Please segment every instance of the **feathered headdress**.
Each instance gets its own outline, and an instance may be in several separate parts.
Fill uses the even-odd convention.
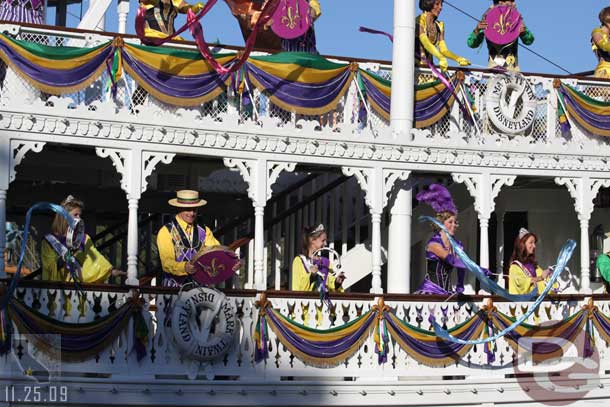
[[[431,206],[436,213],[449,212],[453,214],[457,214],[457,209],[452,199],[450,192],[443,185],[437,184],[431,184],[427,191],[423,191],[417,194],[416,198],[418,201],[426,203]]]

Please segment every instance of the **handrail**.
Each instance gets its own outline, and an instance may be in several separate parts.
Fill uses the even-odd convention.
[[[329,294],[331,299],[342,300],[373,300],[378,297],[382,297],[387,301],[445,302],[448,296],[436,295],[398,294],[387,293],[383,294],[355,293],[347,292],[343,293],[333,292]],[[146,286],[141,287],[105,284],[81,284],[78,288],[84,291],[127,292],[134,289],[143,294],[177,294],[181,290],[176,287]],[[281,298],[292,298],[319,299],[319,293],[315,292],[276,290],[259,291],[252,289],[218,289],[228,296],[249,297],[254,297],[258,294],[264,293],[268,299]],[[69,290],[76,290],[74,284],[65,282],[32,280],[20,280],[17,286],[25,288],[60,289]],[[595,301],[610,301],[610,294],[548,294],[544,301],[580,301],[590,297]],[[486,295],[461,295],[455,298],[455,302],[479,302],[489,298],[495,303],[506,303],[510,301],[498,296]],[[11,278],[0,279],[0,287],[5,284],[10,284]]]
[[[109,234],[122,227],[126,227],[127,223],[128,223],[128,219],[123,221],[115,223],[93,237],[92,238],[94,243]],[[153,213],[153,214],[142,220],[138,223],[138,226],[142,225],[157,217],[161,215],[161,213]]]
[[[271,198],[267,203],[268,206],[284,198],[289,194],[295,191],[301,187],[312,181],[321,175],[318,173],[314,173],[309,175],[303,179],[281,191]],[[249,219],[254,218],[254,214],[249,214],[240,217],[224,225],[219,227],[213,231],[214,236],[216,237],[224,235],[227,231],[243,223]]]

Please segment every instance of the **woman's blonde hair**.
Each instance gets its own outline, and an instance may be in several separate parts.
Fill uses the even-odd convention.
[[[439,222],[443,223],[448,219],[454,216],[457,217],[457,215],[456,214],[449,211],[442,211],[444,212],[437,213],[435,217]],[[432,224],[432,227],[435,232],[439,232],[441,229],[436,224]]]
[[[51,230],[54,235],[59,236],[63,236],[68,232],[69,225],[66,219],[61,215],[56,213],[54,219],[52,223]],[[70,195],[61,202],[61,206],[69,212],[76,208],[84,210],[84,204],[82,201],[75,198],[71,195]]]

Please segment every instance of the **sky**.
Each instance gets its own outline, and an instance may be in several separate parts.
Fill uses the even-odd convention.
[[[599,25],[597,16],[601,8],[609,5],[607,1],[601,0],[517,0],[517,5],[529,29],[533,32],[535,39],[532,49],[572,73],[593,70],[597,62],[590,48],[591,30]],[[385,37],[357,32],[360,25],[385,31],[392,32],[393,18],[393,0],[320,0],[323,15],[316,21],[316,35],[320,54],[390,60],[392,51],[391,43]],[[471,60],[474,67],[487,66],[487,51],[485,45],[477,50],[466,47],[466,39],[477,23],[449,5],[449,3],[478,18],[492,2],[488,0],[449,0],[444,6],[440,19],[445,22],[447,44],[452,51]],[[218,41],[230,45],[244,45],[238,25],[225,3],[221,0],[201,22],[208,42]],[[548,73],[567,73],[523,49],[519,52],[522,71]],[[116,0],[107,12],[106,31],[117,31]],[[69,26],[76,26],[80,9],[79,5],[70,6]],[[131,10],[128,19],[128,32],[134,33],[133,23],[138,2],[131,0]],[[49,9],[46,21],[54,23],[54,9]],[[185,19],[179,19],[176,26],[183,24]],[[417,4],[418,0],[395,0],[408,1]],[[88,5],[88,0],[84,1],[84,10]]]

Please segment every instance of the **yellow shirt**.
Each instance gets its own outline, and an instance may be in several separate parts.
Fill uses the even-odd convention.
[[[518,295],[531,293],[534,289],[534,284],[537,284],[539,294],[544,290],[546,284],[545,280],[534,283],[531,280],[531,274],[525,269],[523,269],[518,263],[512,263],[509,269],[509,294],[513,294]],[[543,274],[543,270],[537,265],[536,272],[536,276],[540,278]]]
[[[157,237],[157,245],[163,271],[178,276],[184,276],[188,274],[185,270],[186,261],[178,262],[176,258],[175,250],[173,240],[170,233],[165,225],[159,231]],[[210,229],[206,225],[205,230],[205,239],[202,246],[216,246],[221,244],[216,239]],[[189,238],[192,236],[191,226],[188,224],[178,216],[176,216],[177,223]]]
[[[316,291],[315,283],[315,279],[312,279],[311,273],[307,271],[300,256],[296,256],[293,261],[292,266],[292,291]],[[327,287],[329,292],[335,291],[342,292],[343,290],[341,287],[337,288],[335,284],[336,276],[329,274],[327,281]]]
[[[96,249],[93,242],[90,237],[86,235],[84,251],[77,251],[74,256],[81,266],[82,276],[83,283],[103,283],[109,276],[113,267],[109,261]],[[42,279],[49,281],[58,281],[71,282],[72,279],[68,271],[64,266],[58,269],[57,264],[59,256],[47,241],[43,240],[41,248],[42,274]]]

